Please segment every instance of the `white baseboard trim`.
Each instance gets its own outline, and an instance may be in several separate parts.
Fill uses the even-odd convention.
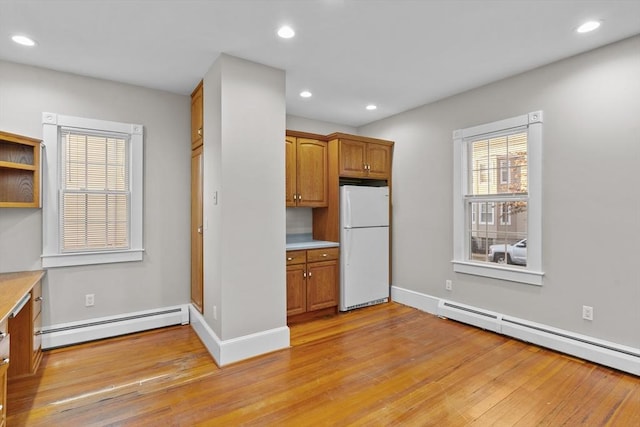
[[[413,307],[431,314],[437,315],[438,311],[438,306],[440,299],[435,297],[413,291],[395,286],[391,286],[391,299],[396,302]]]
[[[192,327],[216,362],[217,366],[223,366],[259,355],[290,347],[290,331],[286,326],[243,336],[227,340],[221,340],[209,326],[200,312],[190,304],[190,315]]]
[[[189,313],[187,305],[174,306],[98,318],[52,325],[42,328],[42,348],[47,349],[75,344],[163,327],[189,323]]]
[[[603,340],[502,314],[413,291],[393,286],[392,291],[392,299],[396,302],[413,307],[426,312],[455,320],[515,338],[613,368],[636,375],[640,375],[640,349],[635,348]]]

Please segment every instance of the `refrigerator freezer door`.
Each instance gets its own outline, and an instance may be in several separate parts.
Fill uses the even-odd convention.
[[[389,226],[389,191],[388,187],[378,187],[348,186],[346,185],[341,187],[341,228],[348,228],[378,226]]]
[[[341,286],[340,311],[347,311],[359,305],[368,303],[389,297],[389,227],[373,227],[370,228],[343,229],[341,244]]]

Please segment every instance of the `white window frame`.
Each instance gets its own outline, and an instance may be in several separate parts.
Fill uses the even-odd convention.
[[[454,251],[452,263],[454,272],[541,286],[544,274],[542,270],[542,141],[543,115],[542,110],[526,114],[464,129],[458,129],[453,132],[454,152],[454,194],[453,219],[454,223],[453,242]],[[509,131],[518,128],[524,128],[527,132],[528,195],[527,210],[527,267],[520,267],[470,260],[470,242],[466,233],[469,228],[468,219],[465,213],[465,197],[469,183],[468,177],[470,173],[468,159],[467,140],[475,137]]]
[[[509,184],[510,182],[510,161],[507,159],[499,159],[498,162],[498,166],[500,179],[499,183],[502,184]],[[505,177],[506,174],[506,179]]]
[[[494,225],[495,221],[495,211],[496,207],[494,202],[480,203],[480,208],[478,211],[478,224],[483,225]],[[488,222],[487,219],[489,218],[491,219]],[[482,219],[484,214],[484,220]]]
[[[508,208],[507,212],[504,211],[505,206],[504,202],[499,204],[498,213],[500,224],[501,225],[511,225],[511,212]]]
[[[42,193],[43,219],[43,241],[42,268],[139,261],[143,258],[143,126],[139,124],[131,124],[61,115],[46,112],[42,114],[44,151],[43,162],[43,189]],[[60,209],[59,197],[62,177],[60,156],[61,144],[59,134],[62,127],[82,129],[89,131],[123,133],[129,135],[129,182],[131,194],[129,220],[129,249],[101,251],[93,251],[63,252],[61,248]]]

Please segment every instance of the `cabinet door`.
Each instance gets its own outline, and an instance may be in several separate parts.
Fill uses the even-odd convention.
[[[308,311],[337,306],[338,302],[338,286],[338,261],[331,261],[312,263],[307,264],[308,268],[307,287],[307,309]]]
[[[369,165],[367,175],[370,178],[386,179],[390,178],[391,152],[391,146],[382,144],[369,143],[367,149],[367,164]]]
[[[191,139],[192,149],[194,149],[201,145],[203,141],[203,85],[201,81],[194,91],[191,96]]]
[[[296,178],[298,199],[297,206],[316,207],[323,207],[327,206],[328,194],[328,186],[327,182],[328,168],[328,147],[327,142],[304,138],[297,138],[296,151],[296,159],[297,173]]]
[[[203,166],[202,145],[192,152],[191,173],[191,300],[195,307],[202,313],[203,311],[203,217]]]
[[[7,364],[3,364],[3,359],[0,359],[0,427],[4,427],[6,422],[6,397],[7,389],[6,391],[7,383]]]
[[[306,279],[305,275],[306,269],[306,264],[289,265],[286,272],[287,294],[287,316],[299,314],[306,312],[307,298],[305,288],[306,290]]]
[[[365,177],[365,165],[367,161],[366,156],[366,142],[347,140],[342,140],[340,140],[339,157],[339,175],[347,177]]]
[[[286,171],[285,178],[286,183],[285,188],[285,198],[287,207],[292,207],[296,206],[296,200],[293,196],[297,194],[297,186],[296,182],[297,174],[296,141],[296,138],[287,136],[285,140]]]

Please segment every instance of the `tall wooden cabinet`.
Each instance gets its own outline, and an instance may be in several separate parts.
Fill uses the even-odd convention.
[[[202,145],[192,151],[191,166],[191,300],[194,306],[202,313],[203,311],[203,208],[203,166]]]
[[[286,207],[322,207],[327,206],[327,184],[328,148],[327,142],[316,139],[288,135],[285,139],[286,155]]]
[[[204,130],[203,123],[203,82],[201,81],[192,93],[191,98],[191,138],[192,150],[202,145],[203,141],[203,134]]]
[[[0,131],[0,207],[40,208],[40,153],[41,141],[28,137]]]
[[[203,123],[203,85],[201,81],[192,94],[191,99],[191,145],[192,149],[191,166],[191,302],[202,314],[204,309],[203,286],[203,174],[203,138],[204,134]]]

